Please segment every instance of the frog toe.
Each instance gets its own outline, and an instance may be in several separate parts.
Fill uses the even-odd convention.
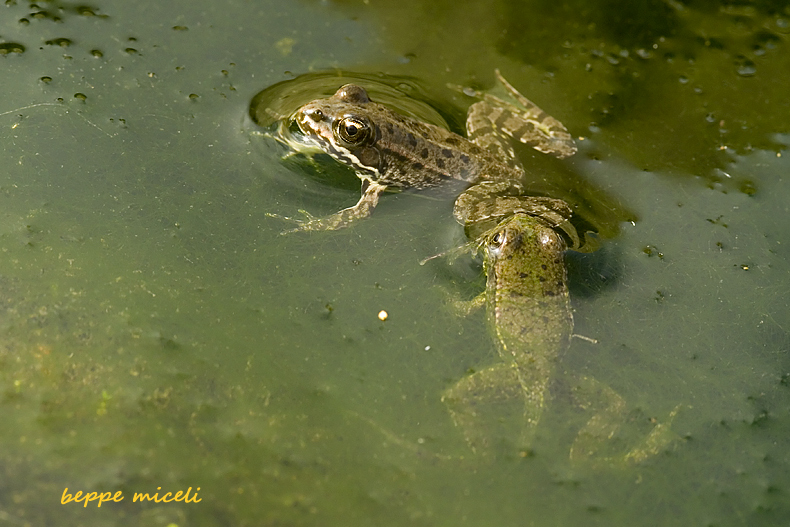
[[[678,404],[670,413],[667,419],[663,422],[657,423],[641,444],[627,453],[624,457],[625,462],[631,464],[639,463],[649,458],[658,454],[669,445],[680,439],[680,436],[671,429],[672,422],[683,405]]]
[[[319,230],[315,226],[321,223],[321,219],[315,217],[305,210],[303,209],[298,209],[299,213],[306,217],[304,219],[300,219],[274,213],[265,213],[266,218],[267,217],[273,218],[294,224],[296,224],[296,227],[289,229],[280,232],[280,235],[284,235],[307,230]]]

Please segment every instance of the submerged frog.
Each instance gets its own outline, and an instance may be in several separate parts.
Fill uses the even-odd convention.
[[[494,438],[517,438],[522,445],[529,445],[550,395],[556,359],[569,346],[573,328],[564,255],[567,246],[564,237],[557,232],[556,225],[541,217],[515,212],[478,239],[484,254],[484,266],[487,277],[486,291],[472,305],[485,303],[489,327],[502,361],[465,377],[446,392],[443,399],[472,449],[480,453],[492,450]],[[594,413],[573,442],[570,459],[615,462],[637,462],[655,454],[674,438],[668,424],[659,424],[635,447],[624,453],[610,455],[607,444],[623,420],[624,400],[610,388],[590,378],[571,376],[568,380],[573,404]],[[488,206],[506,212],[513,204],[506,199],[497,198]]]
[[[466,124],[468,139],[442,128],[404,116],[370,100],[365,89],[354,84],[345,84],[331,97],[310,102],[297,110],[292,117],[304,135],[304,140],[354,170],[362,182],[362,196],[357,204],[324,218],[308,217],[307,221],[300,222],[296,230],[332,230],[345,227],[355,220],[368,216],[377,204],[380,195],[387,187],[422,189],[438,186],[453,180],[472,185],[456,201],[454,214],[459,223],[467,226],[470,211],[487,196],[496,195],[520,196],[523,192],[524,169],[517,162],[510,140],[530,145],[538,151],[562,158],[576,153],[575,143],[563,125],[520,94],[496,71],[496,77],[520,107],[488,94],[473,93],[482,99],[470,106]],[[534,209],[550,212],[554,200],[534,198]]]

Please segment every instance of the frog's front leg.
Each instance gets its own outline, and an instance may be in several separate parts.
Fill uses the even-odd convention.
[[[530,444],[544,405],[545,379],[522,379],[514,365],[505,363],[499,363],[463,378],[445,392],[441,400],[447,405],[456,426],[461,429],[468,444],[473,451],[480,454],[489,452],[498,440],[508,440],[519,439],[524,446]]]
[[[302,211],[307,217],[308,221],[302,221],[289,218],[284,218],[298,223],[298,227],[283,232],[283,234],[300,231],[336,230],[347,227],[356,220],[368,217],[377,204],[381,193],[388,187],[369,180],[363,180],[362,195],[356,205],[349,207],[329,216],[321,218],[315,218],[304,211]],[[273,214],[267,214],[272,217],[280,217]]]
[[[484,307],[486,301],[486,297],[485,293],[483,293],[470,300],[452,299],[449,302],[449,306],[456,315],[466,317]]]
[[[666,422],[656,424],[647,436],[631,447],[619,448],[613,439],[624,421],[626,404],[622,397],[611,388],[594,379],[586,377],[578,377],[572,390],[573,397],[577,406],[595,413],[578,433],[570,451],[570,460],[575,461],[583,461],[613,465],[618,465],[638,463],[657,454],[665,447],[677,438],[670,428],[671,423],[678,411],[677,407],[671,412]]]

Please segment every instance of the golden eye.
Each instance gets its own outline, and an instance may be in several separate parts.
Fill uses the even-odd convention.
[[[360,119],[352,117],[348,117],[338,120],[335,127],[336,135],[344,142],[351,146],[357,146],[361,144],[368,138],[370,130],[368,125]]]
[[[500,257],[504,244],[506,240],[506,234],[504,230],[495,233],[488,238],[486,249],[488,253],[488,257],[495,260]]]

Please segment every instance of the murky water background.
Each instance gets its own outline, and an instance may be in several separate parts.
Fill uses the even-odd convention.
[[[790,13],[783,2],[648,1],[552,2],[101,2],[88,5],[10,0],[0,7],[0,131],[0,416],[0,523],[11,525],[394,525],[778,525],[790,515],[790,387],[788,189]],[[386,194],[372,218],[344,231],[279,236],[288,225],[265,214],[329,213],[357,202],[358,182],[346,171],[281,161],[282,148],[263,137],[248,115],[250,101],[259,90],[307,72],[336,70],[409,76],[451,126],[461,127],[469,100],[445,87],[447,83],[492,87],[495,66],[520,90],[584,139],[579,154],[559,168],[524,150],[521,155],[535,175],[535,189],[572,193],[593,210],[628,211],[619,233],[595,253],[569,255],[577,333],[599,341],[576,340],[559,367],[593,376],[615,388],[628,402],[629,430],[644,431],[682,404],[672,427],[679,438],[662,453],[630,469],[596,469],[571,465],[566,457],[579,418],[559,403],[550,407],[530,456],[481,461],[471,455],[439,399],[442,391],[466,373],[497,359],[481,315],[460,320],[446,305],[448,292],[472,295],[482,284],[474,262],[419,261],[456,244],[464,235],[450,216],[451,200],[413,194]],[[133,504],[134,492],[157,492],[199,489],[200,503]],[[123,491],[123,503],[60,504],[65,487],[70,491]]]

